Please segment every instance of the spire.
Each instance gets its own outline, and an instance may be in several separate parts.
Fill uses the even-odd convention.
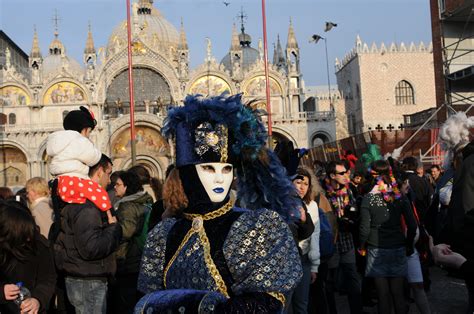
[[[86,46],[84,52],[86,54],[95,54],[96,52],[94,45],[94,43],[91,30],[91,24],[89,20],[88,30],[88,34],[86,42]]]
[[[273,43],[273,49],[274,47],[273,54],[273,60],[272,64],[276,65],[278,62],[278,58],[276,49],[276,45],[277,44]]]
[[[185,32],[184,27],[183,19],[181,17],[181,25],[179,41],[178,48],[180,50],[187,50],[188,48],[188,46]]]
[[[137,12],[135,12],[139,15],[150,15],[152,10],[153,4],[153,0],[140,0],[138,1]]]
[[[285,63],[285,61],[282,48],[280,38],[278,33],[277,38],[277,43],[275,47],[273,59],[273,64],[277,65],[281,65]]]
[[[233,24],[232,35],[231,46],[231,50],[236,50],[240,49],[240,43],[239,38],[236,27],[235,23]]]
[[[283,48],[282,50],[282,48],[280,38],[278,33],[277,38],[277,46],[276,50],[277,48],[278,61],[280,62],[284,62]]]
[[[240,45],[243,47],[245,46],[250,47],[251,41],[251,36],[245,33],[245,30],[244,21],[247,17],[248,16],[244,14],[243,7],[241,9],[240,15],[239,13],[238,18],[240,18],[241,22],[241,32],[239,35],[239,36]]]
[[[298,49],[298,46],[294,31],[291,17],[290,18],[290,23],[288,33],[287,45],[287,49],[289,48],[293,48]]]
[[[41,52],[39,46],[38,36],[37,33],[36,26],[34,26],[34,34],[32,47],[30,55],[31,58],[41,58]]]
[[[64,45],[62,43],[58,38],[59,33],[58,30],[58,26],[60,19],[57,13],[57,10],[55,10],[55,14],[52,19],[54,23],[54,30],[55,28],[54,34],[54,38],[49,47],[49,53],[52,55],[61,55],[65,53]]]

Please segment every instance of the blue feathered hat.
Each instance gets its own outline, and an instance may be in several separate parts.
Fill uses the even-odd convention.
[[[232,163],[237,170],[238,184],[238,196],[243,206],[250,209],[268,208],[276,211],[288,221],[299,216],[299,208],[301,203],[292,184],[286,175],[286,171],[272,150],[265,147],[267,136],[265,126],[261,120],[262,112],[243,105],[241,94],[230,96],[224,95],[206,98],[201,95],[188,95],[184,101],[184,106],[176,107],[169,110],[162,132],[165,137],[174,139],[176,146],[176,167],[209,162],[225,162]]]

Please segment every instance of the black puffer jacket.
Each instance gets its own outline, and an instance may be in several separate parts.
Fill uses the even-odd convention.
[[[69,204],[64,207],[61,212],[61,223],[60,232],[54,246],[56,267],[65,272],[66,276],[93,278],[102,278],[110,276],[114,274],[116,270],[116,265],[114,253],[118,246],[122,235],[122,230],[119,224],[108,224],[106,213],[101,211],[92,202],[88,201],[84,204]]]

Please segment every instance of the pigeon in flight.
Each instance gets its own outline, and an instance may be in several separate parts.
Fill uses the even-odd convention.
[[[326,22],[324,32],[326,32],[330,31],[333,27],[337,27],[337,24],[332,22]]]
[[[324,38],[319,35],[315,34],[313,34],[310,39],[309,41],[310,43],[312,42],[317,43],[319,40],[324,39]]]

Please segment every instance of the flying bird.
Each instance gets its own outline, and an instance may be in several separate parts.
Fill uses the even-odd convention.
[[[337,24],[332,22],[326,22],[324,32],[326,32],[330,31],[333,27],[337,27]]]
[[[226,6],[229,6],[230,4],[230,2],[223,1],[225,2],[222,3]]]
[[[310,39],[309,41],[310,43],[312,42],[317,43],[319,40],[324,39],[324,38],[319,35],[315,34],[313,34]]]

